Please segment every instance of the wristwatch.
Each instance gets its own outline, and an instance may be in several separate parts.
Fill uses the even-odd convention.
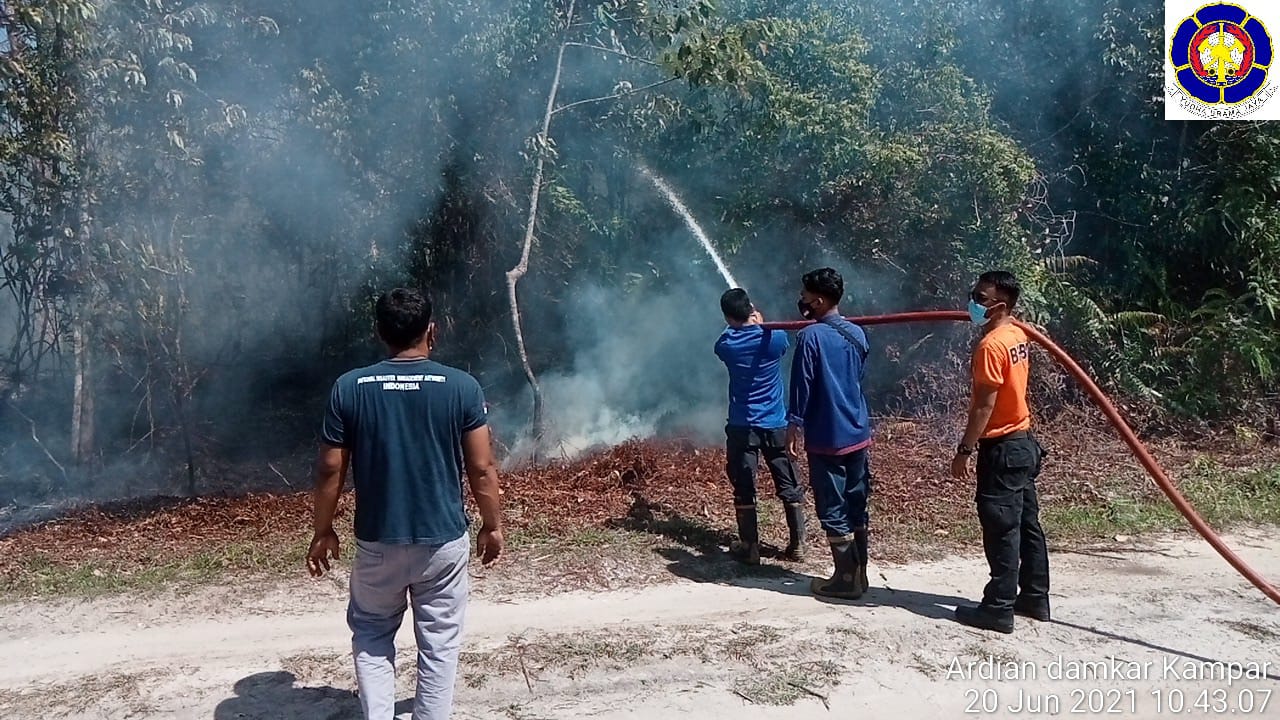
[[[975,448],[961,443],[957,447],[956,454],[960,456],[971,456],[975,452]]]

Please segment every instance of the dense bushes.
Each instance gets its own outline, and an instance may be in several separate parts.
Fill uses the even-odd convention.
[[[1262,419],[1274,413],[1280,357],[1280,129],[1270,123],[1166,123],[1162,116],[1160,8],[1127,0],[1087,0],[1068,12],[1051,0],[845,4],[786,0],[597,0],[569,2],[338,2],[7,0],[0,7],[0,182],[2,448],[13,477],[169,450],[194,470],[201,451],[224,451],[246,435],[309,438],[316,400],[337,368],[377,355],[368,334],[370,292],[394,282],[433,287],[447,336],[446,359],[483,372],[495,398],[521,394],[502,274],[516,261],[534,157],[548,160],[532,273],[521,287],[532,364],[540,373],[567,369],[583,288],[610,288],[621,300],[688,295],[689,266],[672,253],[681,226],[635,169],[644,164],[674,180],[756,294],[785,309],[797,271],[821,261],[844,266],[860,311],[959,306],[975,272],[997,265],[1014,269],[1027,282],[1027,315],[1055,333],[1136,410],[1162,415],[1170,422]],[[917,342],[894,338],[891,386],[930,359],[955,355],[964,338],[946,333]],[[536,137],[560,58],[559,93],[548,137]],[[912,400],[885,390],[886,407]]]

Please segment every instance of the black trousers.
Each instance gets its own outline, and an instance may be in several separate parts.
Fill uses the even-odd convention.
[[[828,538],[838,538],[853,534],[865,534],[869,524],[868,504],[872,491],[872,478],[869,462],[869,448],[864,448],[845,455],[829,456],[811,453],[807,455],[810,472],[810,483],[814,496],[815,511],[822,527]]]
[[[1030,433],[1018,432],[999,438],[980,441],[977,456],[977,483],[976,504],[991,578],[984,590],[983,605],[998,611],[1011,611],[1015,600],[1019,595],[1032,600],[1047,598],[1049,590],[1049,569],[1045,536],[1040,524],[1036,480],[1041,470],[1045,451]]]
[[[773,480],[777,496],[785,503],[803,503],[803,491],[798,482],[794,468],[786,452],[785,441],[785,428],[775,429],[735,426],[726,426],[726,473],[733,488],[735,505],[754,505],[756,501],[756,477],[760,456],[763,455]]]

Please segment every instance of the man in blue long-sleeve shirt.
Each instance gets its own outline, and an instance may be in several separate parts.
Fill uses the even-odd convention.
[[[725,363],[729,376],[729,404],[726,431],[726,471],[733,489],[739,541],[731,547],[732,554],[749,564],[758,564],[760,555],[755,482],[759,456],[763,455],[773,479],[778,497],[783,501],[790,537],[784,556],[791,560],[802,561],[804,541],[803,491],[797,481],[792,463],[786,452],[785,435],[786,421],[781,364],[790,343],[784,332],[760,327],[761,317],[744,290],[735,288],[723,293],[721,306],[727,326],[714,345],[715,354]]]
[[[809,465],[816,512],[830,544],[835,570],[831,579],[814,578],[810,589],[816,595],[856,599],[867,590],[868,534],[868,501],[872,490],[868,455],[872,437],[869,414],[862,386],[869,346],[862,328],[841,318],[838,307],[844,291],[842,276],[832,268],[822,268],[803,275],[799,309],[803,317],[817,322],[799,332],[797,352],[792,364],[789,407],[788,450],[791,457],[798,457],[802,435]]]

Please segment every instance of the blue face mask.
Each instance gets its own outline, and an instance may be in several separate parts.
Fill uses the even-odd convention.
[[[987,309],[970,298],[968,308],[971,321],[975,326],[984,326],[990,321],[986,316]]]

